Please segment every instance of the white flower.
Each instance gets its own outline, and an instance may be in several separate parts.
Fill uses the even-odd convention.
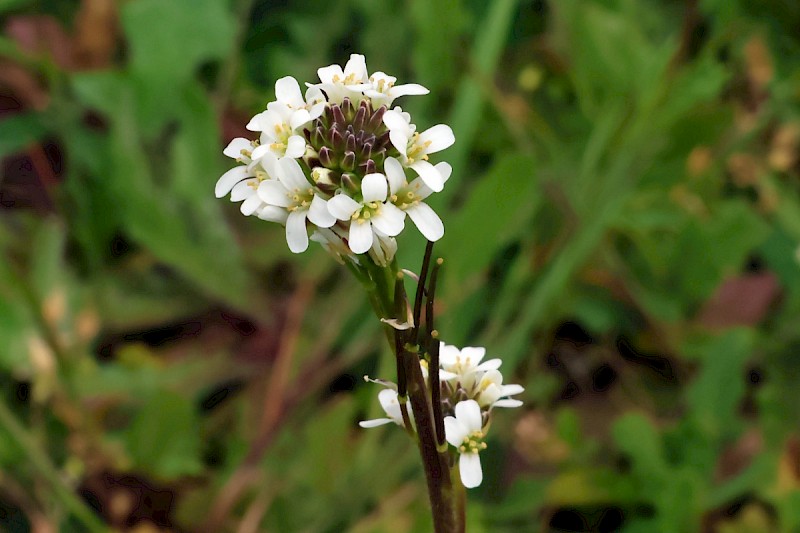
[[[416,133],[416,126],[410,123],[410,115],[397,106],[392,110],[386,112],[383,117],[384,123],[389,129],[390,139],[393,145],[401,153],[403,165],[416,171],[425,184],[436,192],[440,192],[444,185],[444,180],[439,172],[428,160],[428,155],[445,149],[453,144],[455,140],[452,130],[448,125],[440,124],[432,127],[421,133]]]
[[[462,387],[468,390],[475,384],[477,373],[495,370],[501,366],[502,361],[496,358],[481,363],[485,353],[485,347],[466,347],[462,349],[441,342],[439,354],[440,365],[442,369],[440,373],[440,379],[448,381],[457,380],[461,383]]]
[[[514,399],[506,398],[524,392],[524,388],[517,384],[502,385],[502,374],[497,370],[489,370],[484,373],[477,384],[477,392],[475,398],[480,406],[486,408],[500,407],[513,408],[521,406],[523,402]]]
[[[386,177],[382,174],[374,173],[365,175],[361,183],[362,201],[358,202],[344,193],[338,194],[328,201],[328,209],[333,216],[342,221],[350,221],[348,240],[349,248],[356,254],[363,254],[371,249],[375,240],[374,230],[378,231],[384,236],[392,237],[398,235],[403,229],[405,214],[390,202],[387,202],[388,188]]]
[[[278,80],[275,85],[275,89],[277,104],[285,106],[293,111],[300,110],[304,110],[308,112],[310,121],[321,115],[327,102],[323,93],[318,87],[308,87],[304,99],[298,81],[291,76],[287,76]],[[268,110],[271,105],[274,109],[276,102],[268,103]],[[297,120],[301,120],[304,116],[299,114]]]
[[[357,101],[363,98],[362,93],[366,90],[372,88],[369,78],[364,55],[352,54],[345,66],[344,70],[336,64],[318,69],[318,75],[321,83],[309,87],[317,87],[325,92],[330,103],[340,104],[346,96]]]
[[[398,392],[390,388],[386,388],[381,390],[378,396],[380,403],[388,418],[381,418],[368,420],[359,422],[359,425],[363,428],[370,428],[390,423],[394,423],[404,428],[404,423],[398,398]],[[413,411],[408,409],[409,418],[413,425]]]
[[[258,195],[262,201],[268,205],[285,208],[288,213],[286,221],[286,238],[291,252],[298,253],[306,250],[308,246],[308,237],[306,227],[306,219],[321,228],[327,228],[335,224],[336,220],[328,211],[326,200],[317,195],[313,187],[306,178],[298,162],[294,159],[284,158],[277,162],[277,179],[265,180],[261,182],[258,188]]]
[[[252,150],[258,144],[244,138],[235,138],[228,145],[223,152],[226,156],[230,157],[243,164],[227,171],[218,180],[215,187],[215,195],[219,198],[231,193],[231,202],[242,202],[240,209],[245,216],[255,215],[272,220],[281,221],[281,214],[267,208],[258,196],[256,192],[261,182],[270,178],[270,174],[274,172],[273,159],[265,159],[261,161],[253,161],[252,156]]]
[[[369,81],[372,86],[364,91],[364,95],[371,99],[374,109],[384,105],[388,108],[395,99],[401,96],[410,95],[421,95],[428,94],[429,90],[423,86],[418,84],[410,84],[396,85],[396,78],[388,75],[381,71],[377,71],[370,76]]]
[[[477,402],[473,400],[464,400],[455,405],[455,417],[449,416],[444,419],[446,440],[459,451],[459,467],[461,479],[464,486],[468,488],[477,487],[482,481],[482,471],[478,452],[486,448],[486,443],[482,441],[484,437],[481,410]]]
[[[297,128],[310,121],[310,113],[304,109],[293,110],[285,104],[278,102],[272,102],[266,110],[254,116],[246,126],[248,130],[261,132],[260,145],[253,150],[252,159],[256,161],[269,152],[278,157],[299,158],[306,153],[306,140],[302,135],[296,132]]]
[[[444,234],[444,225],[439,217],[428,204],[423,201],[434,192],[418,177],[409,184],[402,166],[395,158],[390,157],[383,163],[389,185],[392,202],[400,209],[406,212],[422,234],[430,241],[438,241]],[[452,172],[452,167],[447,163],[441,162],[434,167],[442,178],[443,183],[448,180]]]

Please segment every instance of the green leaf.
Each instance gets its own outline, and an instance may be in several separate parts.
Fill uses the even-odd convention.
[[[713,438],[720,438],[731,432],[738,425],[737,408],[745,390],[744,365],[752,353],[755,336],[751,330],[743,329],[735,329],[692,347],[704,363],[700,373],[687,391],[687,400],[693,416],[706,434]]]
[[[223,57],[230,51],[235,31],[233,16],[228,9],[229,2],[222,0],[138,0],[124,4],[122,11],[122,22],[131,51],[131,70],[147,84],[152,84],[154,92],[188,80],[202,62]]]
[[[446,233],[439,245],[440,253],[444,256],[459,257],[458,261],[444,269],[447,281],[463,280],[473,274],[481,272],[486,268],[500,249],[521,234],[527,234],[528,228],[526,222],[543,199],[538,192],[535,161],[532,157],[521,154],[506,154],[499,159],[485,176],[474,186],[462,208],[446,222]]]
[[[158,391],[138,411],[129,429],[124,436],[125,445],[134,462],[135,467],[155,476],[160,479],[173,479],[180,476],[199,474],[202,470],[200,455],[201,442],[199,430],[200,420],[191,401],[183,396],[166,391]]]

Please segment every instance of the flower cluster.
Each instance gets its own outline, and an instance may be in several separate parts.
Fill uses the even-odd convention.
[[[440,364],[439,375],[442,410],[444,417],[445,438],[452,447],[453,453],[458,455],[459,467],[462,482],[467,489],[481,485],[483,474],[478,453],[487,447],[485,437],[490,425],[492,410],[497,407],[520,407],[523,402],[508,397],[523,393],[523,387],[516,384],[504,385],[502,375],[499,371],[501,359],[493,359],[482,362],[486,349],[478,347],[468,347],[461,349],[440,342],[439,359]],[[390,423],[404,426],[396,385],[390,382],[365,378],[384,386],[377,397],[387,417],[359,422],[361,427],[368,428]],[[426,358],[419,361],[427,383],[429,376]],[[408,403],[409,418],[413,425],[413,411]]]
[[[424,201],[431,193],[441,191],[451,172],[448,163],[431,164],[429,155],[449,147],[455,141],[451,127],[441,124],[418,133],[409,113],[391,105],[400,96],[428,94],[428,90],[419,84],[395,85],[396,78],[379,71],[369,75],[364,56],[354,54],[343,68],[335,64],[318,70],[320,83],[308,85],[304,94],[294,77],[279,78],[275,86],[276,99],[248,123],[246,128],[259,134],[257,139],[235,138],[222,153],[240,163],[217,180],[215,191],[217,198],[230,194],[233,202],[241,202],[241,213],[285,225],[287,242],[292,252],[298,253],[307,249],[310,237],[336,256],[358,262],[357,255],[368,253],[375,263],[384,266],[393,259],[397,246],[394,238],[404,229],[406,214],[429,241],[442,238],[444,228],[440,218]]]

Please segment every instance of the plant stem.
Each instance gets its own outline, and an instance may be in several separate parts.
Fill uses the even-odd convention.
[[[409,378],[408,389],[410,401],[414,412],[418,438],[418,445],[425,473],[431,507],[434,529],[435,533],[463,533],[463,528],[459,529],[456,517],[455,499],[451,496],[453,492],[449,466],[449,455],[447,451],[439,452],[436,442],[433,415],[417,354],[409,350],[404,346],[401,350],[401,356],[403,360],[406,373]]]
[[[51,462],[46,453],[40,448],[38,443],[26,430],[6,404],[4,400],[0,398],[0,425],[8,432],[15,443],[27,456],[31,464],[50,485],[56,497],[73,516],[82,522],[89,532],[105,532],[109,530],[97,515],[83,502],[77,497],[72,488],[67,485],[56,468]]]

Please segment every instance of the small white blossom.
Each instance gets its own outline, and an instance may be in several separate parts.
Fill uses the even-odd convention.
[[[283,103],[274,102],[269,105],[268,109],[254,116],[248,124],[247,129],[251,131],[261,132],[260,141],[260,146],[256,147],[252,154],[254,160],[259,159],[270,152],[277,157],[299,158],[306,153],[306,142],[304,137],[295,131],[310,120],[309,112],[304,109],[293,110]]]
[[[315,119],[321,115],[327,103],[324,95],[318,87],[308,87],[304,99],[299,84],[296,79],[290,76],[287,76],[278,80],[275,85],[275,90],[277,102],[268,103],[268,110],[271,105],[274,109],[276,103],[285,106],[293,111],[302,110],[308,112],[308,121]],[[296,121],[302,120],[305,115],[298,115]]]
[[[344,70],[336,64],[318,69],[318,75],[321,83],[310,87],[317,87],[326,93],[329,103],[342,103],[344,98],[348,97],[355,101],[360,101],[363,97],[363,92],[371,87],[368,73],[364,56],[359,54],[352,54],[345,66]]]
[[[418,177],[409,184],[406,179],[406,175],[401,164],[394,158],[389,157],[384,163],[385,170],[390,189],[392,202],[409,216],[422,234],[430,241],[438,241],[444,234],[444,226],[440,218],[424,200],[434,192]],[[445,183],[452,173],[452,168],[448,163],[442,162],[437,164],[435,168]]]
[[[378,398],[381,405],[387,416],[386,418],[373,419],[359,422],[359,425],[363,428],[370,428],[390,423],[394,423],[404,428],[404,422],[402,416],[397,390],[390,388],[385,388],[379,392]],[[409,418],[413,425],[413,412],[409,407],[408,412]]]
[[[508,398],[506,397],[511,396],[524,392],[524,388],[517,384],[502,385],[503,378],[501,373],[497,370],[489,370],[482,375],[476,386],[476,394],[474,397],[482,408],[489,408],[500,407],[513,408],[521,406],[522,401]]]
[[[252,151],[257,144],[243,138],[235,138],[228,145],[223,152],[226,156],[230,157],[243,164],[232,169],[223,174],[216,183],[215,190],[216,197],[220,198],[230,193],[232,202],[241,202],[240,211],[246,216],[262,214],[266,206],[260,199],[256,192],[261,182],[270,177],[270,172],[274,170],[272,166],[273,160],[256,161],[252,160]],[[266,209],[266,215],[281,218],[278,214]]]
[[[477,402],[470,399],[458,403],[455,407],[455,417],[447,416],[444,420],[446,440],[459,451],[459,469],[462,482],[465,487],[472,488],[479,486],[483,478],[479,452],[487,448],[487,444],[483,442],[484,436],[481,409]]]
[[[258,188],[258,196],[268,205],[285,208],[288,213],[286,221],[286,237],[290,250],[296,254],[306,250],[308,246],[308,237],[306,227],[307,220],[321,228],[328,228],[336,222],[335,218],[329,213],[326,200],[317,195],[313,187],[306,178],[298,162],[294,159],[284,158],[277,162],[277,179],[267,180],[262,181]]]
[[[336,195],[328,201],[328,209],[333,216],[340,220],[350,222],[348,241],[350,249],[356,254],[361,254],[371,250],[376,239],[375,230],[385,236],[392,237],[400,233],[403,229],[405,213],[388,201],[388,184],[385,176],[377,173],[365,175],[361,183],[362,201],[358,202],[344,193]]]
[[[439,356],[441,368],[440,379],[448,381],[459,381],[462,387],[468,390],[472,388],[475,383],[479,373],[498,369],[503,361],[497,358],[481,362],[486,352],[484,347],[466,347],[462,349],[441,342]]]
[[[416,126],[410,122],[410,115],[397,106],[395,109],[386,112],[383,117],[384,123],[390,131],[390,140],[394,147],[401,153],[403,165],[413,169],[420,177],[426,185],[436,192],[440,192],[444,185],[444,179],[434,166],[428,160],[428,155],[446,149],[456,141],[451,128],[447,125],[441,124],[432,127],[421,133],[416,133]]]
[[[418,84],[409,84],[395,85],[397,80],[396,77],[390,76],[381,71],[377,71],[370,76],[368,81],[372,85],[364,91],[364,95],[371,99],[375,108],[385,105],[388,109],[394,100],[399,97],[407,95],[421,95],[428,94],[429,90],[423,86]]]

